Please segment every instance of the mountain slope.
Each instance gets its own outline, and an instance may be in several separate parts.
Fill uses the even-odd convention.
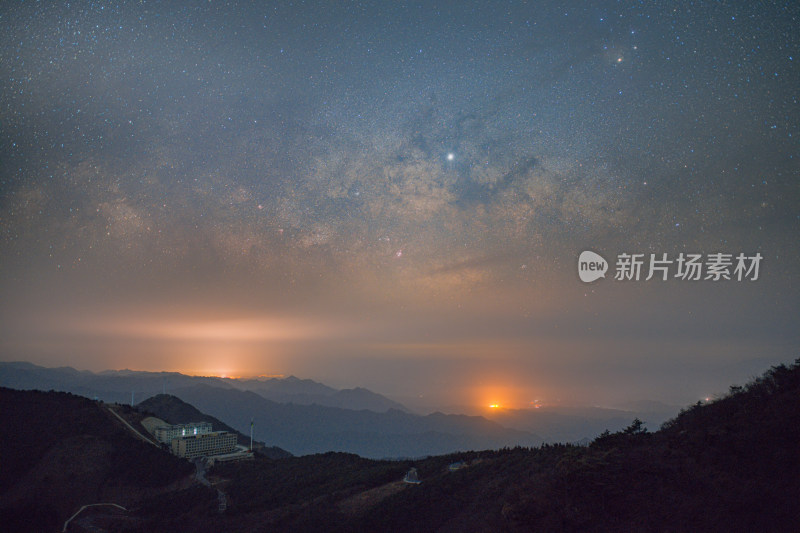
[[[415,532],[642,531],[646,532],[743,531],[793,532],[800,530],[800,455],[800,359],[791,367],[776,367],[746,387],[732,387],[730,395],[711,404],[691,406],[655,433],[648,433],[637,419],[622,431],[601,436],[589,446],[548,445],[535,449],[517,448],[440,456],[414,461],[370,461],[340,454],[306,456],[279,463],[260,461],[250,465],[220,465],[211,474],[225,483],[233,501],[226,524],[239,531],[262,527],[274,531],[376,531]],[[421,485],[398,484],[404,472],[412,466],[418,469]],[[457,461],[460,468],[448,467]]]
[[[170,487],[174,488],[191,484],[192,465],[138,439],[102,404],[66,393],[9,390],[0,387],[0,446],[3,462],[0,472],[0,520],[4,531],[60,530],[64,521],[82,505],[108,501],[128,506],[142,498]]]
[[[358,525],[366,529],[376,527],[396,531],[414,531],[417,527],[407,519],[412,508],[415,522],[432,531],[532,531],[800,531],[800,467],[800,359],[791,367],[777,366],[746,387],[731,387],[731,395],[707,405],[695,405],[664,425],[657,433],[647,433],[637,420],[620,433],[603,435],[588,447],[548,446],[533,450],[513,449],[485,456],[480,463],[449,475],[432,463],[419,465],[423,483],[418,490],[401,492],[371,509]]]
[[[136,406],[139,411],[150,413],[170,424],[182,424],[194,422],[207,422],[211,423],[213,431],[225,431],[236,434],[238,444],[248,446],[251,438],[212,416],[203,413],[191,405],[172,395],[160,394],[147,399]],[[270,458],[275,459],[290,457],[290,453],[277,447],[266,447],[263,442],[253,441],[253,450]]]

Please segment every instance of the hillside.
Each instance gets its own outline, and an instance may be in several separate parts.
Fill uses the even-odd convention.
[[[9,390],[0,387],[0,447],[3,463],[0,469],[0,520],[4,531],[59,531],[64,521],[82,505],[107,501],[126,506],[165,490],[176,490],[190,486],[193,468],[189,463],[172,456],[157,447],[139,440],[112,415],[104,404],[66,393]]]
[[[247,531],[257,525],[279,531],[488,531],[800,531],[800,455],[800,360],[790,367],[776,367],[746,387],[732,387],[729,395],[709,404],[692,406],[651,434],[636,420],[623,431],[598,437],[590,446],[548,445],[535,449],[517,448],[434,457],[419,461],[369,461],[348,455],[334,454],[301,457],[282,462],[260,461],[250,465],[226,465],[214,469],[213,475],[224,482],[232,500],[225,523],[234,531]],[[410,466],[416,466],[423,483],[416,485],[397,483]],[[458,460],[466,467],[453,471],[447,467]]]
[[[211,423],[213,431],[225,431],[236,434],[238,445],[250,446],[250,437],[238,431],[214,417],[201,412],[193,406],[172,395],[158,394],[140,403],[135,407],[143,413],[150,413],[170,424],[182,424],[194,422],[207,422]],[[275,446],[267,447],[263,442],[253,441],[253,451],[272,459],[291,457],[290,453]]]
[[[130,512],[104,515],[100,529],[115,531],[409,531],[473,532],[486,531],[796,531],[800,529],[800,455],[800,360],[790,367],[778,366],[745,387],[733,387],[727,396],[711,403],[693,405],[652,434],[636,419],[623,431],[604,434],[585,447],[562,445],[469,452],[402,461],[372,460],[350,454],[330,453],[274,460],[261,456],[250,462],[219,464],[207,474],[210,481],[227,495],[227,510],[223,515],[215,511],[216,491],[182,483],[192,467],[140,441],[114,423],[101,404],[66,394],[0,390],[4,467],[0,472],[0,514],[5,530],[53,530],[76,505],[108,498],[131,505]],[[411,467],[416,468],[422,482],[413,486],[400,480]]]
[[[545,446],[536,450],[515,449],[489,454],[481,463],[449,475],[423,464],[419,474],[429,479],[414,490],[404,491],[371,509],[358,524],[363,527],[379,526],[392,531],[414,531],[418,525],[425,524],[425,529],[447,531],[487,531],[501,529],[512,531],[797,531],[800,527],[800,453],[800,359],[791,367],[776,367],[746,387],[732,387],[729,396],[707,405],[694,405],[653,433],[646,433],[637,420],[624,431],[599,437],[587,448],[568,446]]]

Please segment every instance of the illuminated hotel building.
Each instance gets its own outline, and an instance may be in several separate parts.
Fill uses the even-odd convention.
[[[212,433],[212,427],[210,422],[197,422],[193,423],[182,424],[162,426],[155,428],[154,435],[159,442],[167,444],[171,443],[173,439],[177,438],[207,434]]]
[[[215,432],[175,438],[172,441],[172,454],[188,459],[200,457],[233,453],[236,449],[236,435],[225,431]]]

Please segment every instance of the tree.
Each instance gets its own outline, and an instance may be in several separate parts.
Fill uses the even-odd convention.
[[[644,422],[637,417],[633,421],[623,432],[624,434],[629,435],[634,435],[643,434],[647,433],[647,429],[644,426]]]

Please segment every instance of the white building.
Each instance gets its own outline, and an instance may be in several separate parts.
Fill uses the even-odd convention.
[[[159,442],[167,444],[171,443],[173,439],[190,436],[194,436],[208,434],[212,432],[212,427],[210,422],[194,422],[194,423],[171,425],[166,425],[155,428],[154,435]]]
[[[231,453],[235,451],[237,438],[235,434],[223,431],[218,432],[208,433],[179,437],[172,439],[171,444],[172,453],[177,456],[190,459],[197,457],[212,456]]]

